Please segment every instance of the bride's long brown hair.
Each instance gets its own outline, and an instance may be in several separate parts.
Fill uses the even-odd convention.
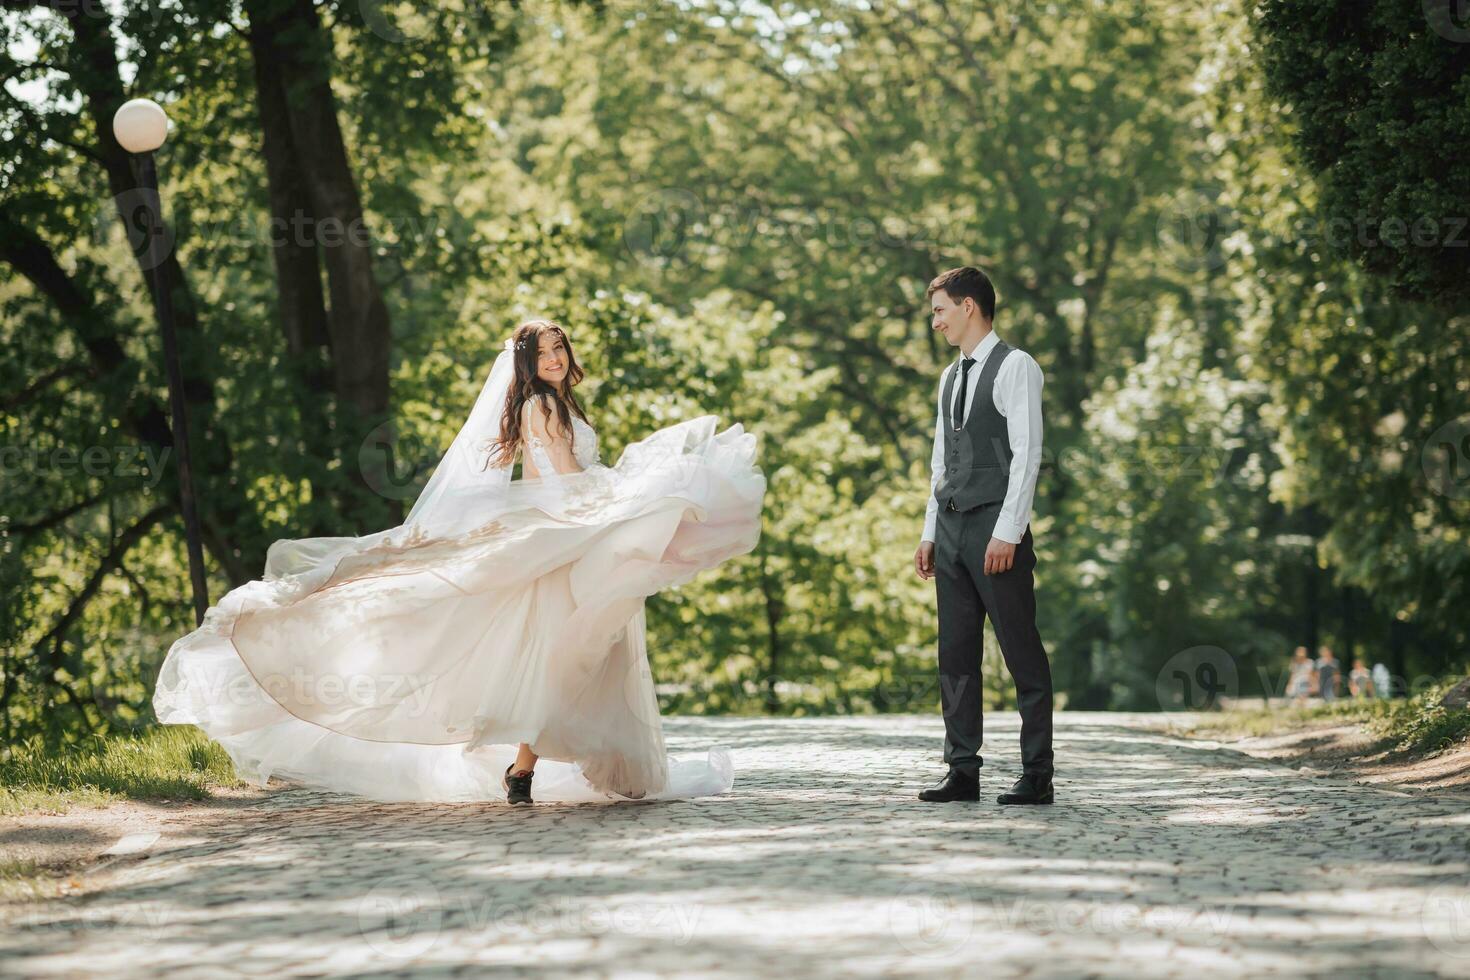
[[[490,454],[485,466],[510,466],[523,436],[521,423],[522,407],[537,394],[550,395],[550,402],[557,414],[562,430],[568,432],[574,443],[575,433],[571,424],[571,414],[575,414],[585,422],[587,417],[571,389],[584,378],[584,372],[577,362],[570,341],[563,327],[550,319],[533,319],[517,325],[512,337],[515,346],[513,361],[515,374],[507,395],[498,438],[483,442],[480,448]],[[540,336],[548,332],[553,333],[560,339],[565,351],[568,367],[561,392],[538,376]],[[552,409],[543,407],[543,413],[549,420]]]

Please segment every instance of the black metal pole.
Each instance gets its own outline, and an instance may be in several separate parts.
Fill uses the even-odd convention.
[[[185,397],[176,340],[171,292],[162,270],[165,253],[161,199],[158,189],[153,153],[145,152],[137,154],[139,176],[147,212],[147,248],[145,263],[161,333],[169,389],[174,447],[177,457],[180,505],[185,528],[191,581],[197,626],[202,623],[209,604],[199,524],[194,499]]]

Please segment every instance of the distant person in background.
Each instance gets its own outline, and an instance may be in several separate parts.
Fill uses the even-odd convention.
[[[1319,649],[1319,656],[1316,663],[1317,683],[1319,695],[1324,703],[1330,703],[1336,699],[1339,674],[1339,666],[1330,648],[1322,645]]]
[[[1384,663],[1378,662],[1373,666],[1372,675],[1376,695],[1381,698],[1390,698],[1392,694],[1389,670]]]
[[[1295,705],[1304,704],[1308,698],[1315,693],[1317,680],[1314,664],[1309,658],[1307,647],[1299,646],[1295,651],[1291,662],[1287,693]]]
[[[1348,680],[1348,688],[1351,695],[1354,699],[1367,698],[1377,697],[1373,680],[1362,658],[1355,658]]]

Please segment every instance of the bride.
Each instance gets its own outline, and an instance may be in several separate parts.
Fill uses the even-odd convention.
[[[645,643],[645,598],[756,547],[766,480],[755,462],[757,440],[737,423],[718,433],[716,416],[704,415],[665,427],[626,448],[614,467],[601,463],[596,436],[572,390],[584,378],[565,330],[552,320],[520,323],[498,356],[469,416],[401,526],[368,535],[276,541],[269,549],[263,578],[235,588],[209,609],[201,627],[173,643],[160,671],[152,703],[161,724],[195,724],[227,751],[240,774],[264,786],[271,775],[380,800],[531,802],[533,777],[536,800],[668,799],[723,793],[734,784],[729,753],[716,746],[704,758],[668,758]],[[516,455],[522,456],[522,479],[510,479]]]

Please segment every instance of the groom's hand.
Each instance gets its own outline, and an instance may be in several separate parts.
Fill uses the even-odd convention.
[[[934,577],[934,564],[935,546],[933,542],[924,541],[919,545],[914,557],[916,572],[922,579],[927,580]]]
[[[997,538],[992,537],[986,550],[984,564],[984,571],[987,575],[1000,573],[1009,570],[1013,564],[1016,544],[1002,541]]]

